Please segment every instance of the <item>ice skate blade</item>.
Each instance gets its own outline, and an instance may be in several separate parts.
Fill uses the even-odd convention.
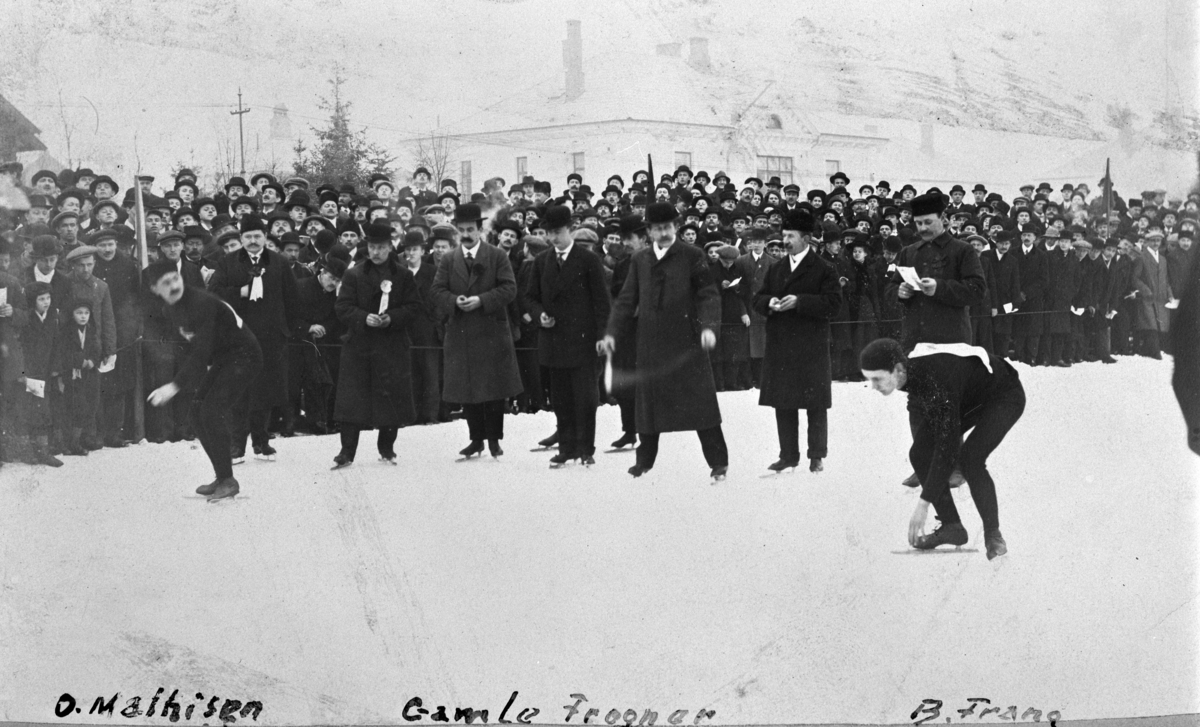
[[[207,498],[207,503],[212,504],[219,503],[225,501],[232,501],[236,499],[238,495],[234,493],[233,495],[229,495],[217,497],[213,497],[211,496]]]
[[[333,465],[329,470],[333,471],[347,468],[353,464],[351,461],[346,463],[338,464]]]
[[[933,555],[964,554],[977,553],[981,551],[977,548],[956,547],[952,549],[936,549],[922,550],[913,548],[899,551],[894,550],[889,552],[896,555]]]
[[[796,473],[796,468],[792,467],[784,470],[773,472],[769,472],[765,474],[759,475],[759,479],[774,479],[782,476]]]
[[[636,447],[629,446],[631,447],[615,448],[604,450],[604,453],[623,453],[627,452],[631,453],[636,452]]]
[[[239,465],[245,463],[245,456],[235,457],[232,460],[232,465]]]
[[[398,462],[395,458],[391,458],[381,457],[379,462],[395,466],[398,466]]]
[[[259,461],[273,462],[276,461],[276,455],[258,455],[256,454],[253,458]]]
[[[530,448],[530,452],[542,452],[555,450],[559,449],[557,445],[551,446]]]
[[[455,459],[454,462],[459,463],[465,462],[474,459],[478,460],[482,458],[481,455],[483,453],[476,453],[476,454],[464,456]]]
[[[221,499],[215,500],[210,499],[209,496],[198,495],[192,494],[194,495],[184,495],[182,499],[201,500],[205,500],[209,502],[217,502]],[[248,500],[252,496],[242,495],[240,493],[235,497],[239,500]],[[233,499],[231,498],[220,498],[223,499]]]

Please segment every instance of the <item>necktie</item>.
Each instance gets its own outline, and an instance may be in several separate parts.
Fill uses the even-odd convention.
[[[251,288],[248,300],[255,301],[262,299],[263,295],[263,285],[261,276],[256,275],[252,277]],[[258,262],[259,256],[255,255],[251,255],[252,265],[257,266]]]
[[[558,266],[561,268],[565,261],[566,253],[562,252],[559,252],[557,258],[558,256]]]
[[[473,252],[468,250],[464,250],[464,252],[465,258],[468,263],[473,259]]]

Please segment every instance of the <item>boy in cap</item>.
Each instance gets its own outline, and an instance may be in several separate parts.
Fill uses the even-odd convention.
[[[94,432],[97,407],[99,403],[99,383],[97,370],[101,362],[102,348],[96,329],[91,323],[93,300],[80,296],[67,305],[56,365],[61,377],[65,419],[64,428],[67,434],[64,450],[67,455],[86,455],[92,450],[100,448],[86,445],[82,439],[86,432]]]
[[[214,469],[214,482],[198,487],[196,492],[212,501],[235,497],[241,489],[233,474],[231,428],[237,425],[235,411],[243,397],[245,389],[254,383],[262,367],[262,356],[258,342],[244,321],[227,302],[203,290],[186,287],[174,263],[163,259],[146,269],[144,278],[151,291],[165,302],[165,312],[170,327],[178,332],[186,346],[186,353],[174,379],[149,393],[148,402],[155,407],[165,406],[181,392],[195,390],[192,425]]]
[[[56,389],[59,382],[54,356],[59,327],[57,311],[53,309],[53,295],[50,283],[34,282],[26,287],[25,292],[29,314],[21,335],[25,380],[21,393],[23,399],[22,406],[26,429],[32,443],[32,463],[58,467],[63,464],[50,451],[50,439],[53,429],[53,408],[50,402],[59,393]]]
[[[97,364],[97,369],[109,370],[114,366],[117,353],[117,330],[109,286],[93,274],[96,266],[97,247],[88,245],[79,247],[69,253],[66,260],[71,271],[70,299],[91,301],[89,315],[91,330],[95,332],[94,338],[99,348],[101,360]],[[95,401],[86,397],[79,400],[92,406],[91,416],[81,420],[82,434],[82,445],[89,450],[99,450],[104,446],[98,434],[100,407],[98,396]],[[105,230],[102,235],[114,234]]]

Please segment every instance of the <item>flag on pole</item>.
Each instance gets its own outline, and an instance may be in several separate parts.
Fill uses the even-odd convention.
[[[134,182],[136,222],[135,228],[139,253],[141,268],[144,269],[148,266],[148,255],[146,229],[146,222],[144,204],[141,187],[136,175]]]

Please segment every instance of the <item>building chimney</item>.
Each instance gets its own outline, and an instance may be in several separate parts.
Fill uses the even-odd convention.
[[[563,43],[563,53],[566,78],[566,100],[571,101],[580,98],[584,91],[584,82],[581,25],[581,21],[575,20],[567,20],[568,33],[567,38]]]
[[[285,104],[281,103],[274,108],[274,113],[270,123],[270,138],[273,140],[288,140],[292,139],[292,129],[288,115],[288,110]]]
[[[925,154],[930,156],[934,156],[934,131],[933,124],[929,123],[923,123],[920,125],[921,141],[920,151]]]
[[[708,39],[701,37],[691,37],[689,40],[689,53],[688,64],[697,70],[703,71],[707,71],[711,70],[708,48]]]

